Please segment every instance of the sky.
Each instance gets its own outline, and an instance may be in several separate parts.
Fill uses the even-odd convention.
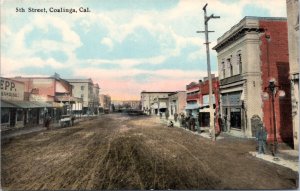
[[[0,0],[1,6],[1,77],[28,76],[50,76],[57,72],[62,79],[77,78],[90,78],[100,86],[100,94],[109,94],[113,100],[140,100],[140,92],[144,90],[149,91],[180,91],[185,90],[187,84],[207,76],[206,48],[204,44],[205,40],[204,34],[195,32],[204,30],[204,14],[202,8],[208,2],[207,14],[222,17],[218,19],[211,19],[208,23],[209,30],[216,31],[209,34],[211,67],[212,73],[217,75],[217,53],[211,48],[216,45],[217,39],[246,16],[279,17],[286,17],[286,0],[280,0],[254,0],[104,0],[66,0],[62,2],[57,0]],[[50,12],[51,7],[55,9],[74,9],[78,12]],[[48,12],[29,12],[28,8],[44,9]],[[79,12],[80,7],[87,9],[91,12]],[[23,8],[25,12],[16,11]]]

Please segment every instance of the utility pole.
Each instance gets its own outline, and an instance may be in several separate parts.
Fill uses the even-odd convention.
[[[210,129],[212,140],[215,141],[215,131],[214,120],[214,116],[212,100],[212,81],[211,74],[210,59],[209,46],[208,33],[211,32],[215,32],[213,31],[208,31],[208,21],[212,18],[220,18],[220,16],[214,16],[214,14],[212,14],[208,17],[207,18],[206,8],[208,4],[205,4],[204,8],[203,6],[204,16],[205,31],[197,31],[197,33],[205,33],[205,38],[206,40],[204,44],[206,44],[207,63],[207,67],[209,83],[209,102],[210,120]]]

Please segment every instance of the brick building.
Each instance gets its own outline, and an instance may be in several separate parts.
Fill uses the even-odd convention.
[[[220,83],[221,109],[222,116],[226,119],[226,125],[229,132],[234,135],[246,137],[253,137],[255,134],[255,127],[251,119],[257,116],[261,117],[267,129],[268,135],[268,141],[273,141],[274,135],[273,110],[270,95],[268,99],[263,99],[262,95],[268,91],[268,87],[271,79],[275,79],[275,84],[281,87],[276,88],[277,92],[274,101],[274,108],[276,119],[276,135],[279,142],[283,142],[292,143],[291,101],[290,88],[288,77],[289,71],[288,51],[287,28],[287,23],[286,18],[262,17],[245,17],[217,40],[217,44],[214,48],[218,54],[218,67]],[[278,96],[279,89],[285,90],[286,96],[280,100]]]
[[[188,85],[186,87],[187,94],[186,103],[187,101],[186,111],[187,113],[191,113],[194,117],[198,117],[199,114],[200,116],[200,127],[209,127],[210,125],[209,100],[209,81],[207,77],[205,77],[197,83],[196,82],[192,82]],[[216,78],[214,74],[212,74],[212,85],[213,89],[212,96],[212,102],[214,106],[214,112],[216,117],[215,121],[218,121],[219,105],[219,83],[218,78],[217,76]],[[219,127],[218,123],[215,123],[215,127],[218,131]]]

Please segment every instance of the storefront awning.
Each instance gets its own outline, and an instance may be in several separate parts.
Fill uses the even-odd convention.
[[[44,102],[32,101],[18,101],[8,100],[10,101],[5,100],[5,102],[16,107],[17,108],[45,108],[45,107],[47,108],[52,107],[52,105],[48,103]]]
[[[0,101],[1,108],[16,108],[16,106],[9,103],[3,100]]]
[[[41,107],[43,107],[46,108],[44,107],[48,108],[53,107],[52,104],[46,102],[32,101],[32,103]]]
[[[186,104],[188,105],[184,108],[187,110],[199,109],[200,107],[200,105],[196,103],[197,104]]]

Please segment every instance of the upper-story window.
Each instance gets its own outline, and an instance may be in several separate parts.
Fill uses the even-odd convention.
[[[239,74],[243,73],[242,72],[242,56],[241,51],[238,51],[237,54],[237,63],[239,70]]]
[[[225,71],[225,62],[223,60],[221,66],[222,74],[223,78],[227,77],[224,75],[226,74]]]
[[[227,61],[227,65],[229,69],[230,73],[230,76],[233,76],[233,67],[231,62],[231,58],[228,58]]]
[[[84,90],[84,86],[81,86],[81,90]]]

